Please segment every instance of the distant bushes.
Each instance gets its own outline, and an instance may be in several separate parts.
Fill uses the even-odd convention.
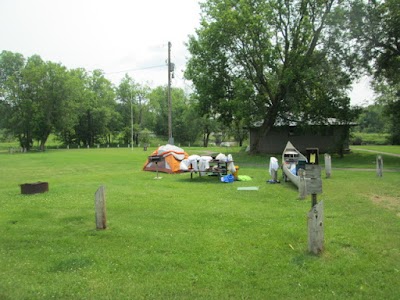
[[[390,144],[390,134],[382,133],[366,133],[357,132],[353,133],[350,139],[351,146],[352,145],[386,145]]]

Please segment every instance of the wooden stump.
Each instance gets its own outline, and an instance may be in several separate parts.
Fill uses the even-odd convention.
[[[106,229],[106,201],[105,190],[104,186],[100,186],[96,192],[95,195],[95,212],[96,228],[99,229]]]
[[[324,249],[324,218],[323,205],[323,201],[321,201],[313,207],[308,214],[308,251],[312,253],[317,255],[321,253]]]

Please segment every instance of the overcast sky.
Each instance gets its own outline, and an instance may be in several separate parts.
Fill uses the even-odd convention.
[[[126,72],[137,82],[151,86],[166,85],[168,77],[167,73],[168,41],[172,43],[171,60],[176,66],[175,78],[171,85],[187,89],[191,84],[183,79],[183,71],[189,54],[185,45],[188,40],[188,35],[193,34],[199,26],[200,10],[197,0],[48,0],[0,0],[0,51],[5,50],[21,53],[26,57],[37,54],[47,61],[59,62],[69,68],[82,67],[89,71],[100,69],[104,71],[106,77],[117,85]],[[354,104],[364,104],[366,100],[372,100],[372,93],[364,79],[356,86],[350,95]]]

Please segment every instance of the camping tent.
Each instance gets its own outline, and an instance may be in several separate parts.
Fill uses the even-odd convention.
[[[157,171],[167,173],[178,173],[182,172],[180,165],[182,160],[188,158],[188,154],[182,149],[173,145],[167,144],[168,145],[161,146],[151,154],[144,165],[143,170],[146,171]]]

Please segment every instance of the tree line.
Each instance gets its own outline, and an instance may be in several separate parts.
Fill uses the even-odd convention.
[[[211,134],[228,128],[237,141],[242,142],[248,128],[261,121],[260,137],[252,140],[251,151],[258,152],[260,139],[277,124],[288,124],[295,121],[299,124],[322,124],[333,117],[344,126],[350,127],[361,112],[360,108],[351,107],[348,92],[353,82],[364,74],[372,75],[374,91],[378,94],[376,101],[383,106],[393,144],[400,144],[400,128],[397,123],[400,117],[400,2],[396,0],[321,0],[208,0],[201,3],[201,22],[194,35],[190,36],[187,45],[190,55],[184,77],[192,81],[195,92],[188,96],[181,89],[172,89],[174,141],[192,143],[201,135],[206,147]],[[38,140],[43,147],[50,133],[55,133],[65,144],[74,143],[90,146],[101,141],[111,142],[114,136],[121,136],[127,144],[131,138],[138,144],[141,131],[145,129],[167,137],[167,104],[165,87],[150,88],[137,84],[127,74],[116,88],[108,81],[100,70],[88,72],[83,69],[68,70],[62,65],[44,61],[37,55],[25,59],[21,54],[2,51],[0,58],[0,126],[12,131],[23,146],[29,149],[33,140]],[[343,133],[340,151],[349,136]],[[133,119],[134,133],[130,132]]]
[[[50,134],[55,134],[64,145],[94,146],[95,144],[130,143],[136,144],[148,142],[150,134],[166,137],[168,135],[167,116],[168,112],[166,87],[160,86],[153,89],[145,85],[139,84],[126,74],[117,86],[113,85],[100,69],[89,72],[82,68],[68,70],[63,64],[43,60],[38,54],[25,58],[21,54],[3,50],[0,55],[0,127],[17,138],[22,148],[30,150],[36,140],[39,144],[40,149],[44,150],[46,142]],[[199,115],[197,102],[179,88],[172,88],[173,107],[172,107],[174,138],[177,143],[193,144],[204,134],[203,142],[207,145],[210,132],[220,131],[221,127],[216,120],[205,118]]]

